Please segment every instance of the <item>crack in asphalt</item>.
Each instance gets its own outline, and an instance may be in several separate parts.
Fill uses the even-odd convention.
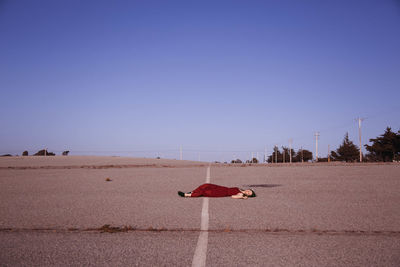
[[[44,169],[101,169],[124,168],[180,168],[197,167],[201,167],[210,166],[206,163],[204,164],[185,164],[181,165],[159,164],[117,164],[95,165],[85,165],[53,166],[48,165],[46,166],[0,166],[0,170],[21,170]],[[400,165],[398,162],[382,162],[360,163],[349,163],[335,162],[333,163],[291,163],[293,164],[285,163],[263,164],[242,163],[244,164],[212,164],[213,167],[298,167],[321,166],[363,166],[365,167],[373,165]]]
[[[283,229],[279,228],[271,229],[214,229],[205,230],[185,228],[155,228],[151,227],[145,228],[140,228],[129,226],[123,226],[121,227],[117,226],[103,225],[102,227],[96,228],[72,228],[74,227],[66,228],[0,228],[0,232],[33,232],[56,233],[83,233],[87,232],[110,233],[144,232],[199,232],[222,233],[259,233],[282,234],[291,234],[306,235],[310,234],[317,235],[371,235],[400,236],[400,231],[376,230],[332,230],[310,229]]]

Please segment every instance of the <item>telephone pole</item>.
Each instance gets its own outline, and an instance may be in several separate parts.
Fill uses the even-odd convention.
[[[361,117],[357,118],[359,127],[359,154],[360,162],[362,162],[362,147],[361,132],[361,122],[365,119],[363,118],[359,118]]]
[[[267,149],[265,146],[264,151],[264,163],[267,162]]]
[[[319,132],[315,132],[316,146],[316,162],[318,162],[318,139],[320,135]]]
[[[303,149],[301,146],[301,162],[304,163],[303,154]]]
[[[182,145],[180,145],[180,160],[184,159],[183,158],[182,149]]]
[[[292,148],[292,144],[293,140],[291,137],[289,140],[289,145],[290,143],[289,147],[289,151],[290,163],[292,163],[292,153],[291,155]]]

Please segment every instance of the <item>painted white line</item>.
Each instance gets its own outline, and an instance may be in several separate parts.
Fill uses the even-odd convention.
[[[196,250],[194,255],[192,263],[192,267],[205,267],[206,265],[207,246],[208,242],[208,231],[205,231],[200,233],[199,238],[197,244]]]
[[[201,218],[201,226],[200,230],[201,230],[197,244],[193,259],[192,264],[193,267],[205,267],[206,265],[208,239],[209,213],[208,209],[209,207],[209,198],[205,197],[203,200]],[[206,183],[210,183],[210,166],[207,168]]]
[[[202,211],[201,218],[201,228],[199,228],[203,231],[208,231],[209,221],[209,198],[207,197],[203,199]]]

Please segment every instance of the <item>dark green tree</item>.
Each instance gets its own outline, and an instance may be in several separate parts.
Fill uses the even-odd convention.
[[[34,156],[55,156],[55,153],[51,152],[46,151],[48,150],[42,149],[44,150],[41,150],[34,154]]]
[[[397,153],[397,157],[396,160],[399,161],[400,159],[400,154],[399,156],[400,152],[400,129],[397,133],[397,137],[395,143],[395,148]]]
[[[328,157],[318,157],[318,162],[328,162]]]
[[[359,150],[357,146],[351,141],[349,140],[348,133],[346,133],[343,142],[336,151],[331,151],[331,156],[333,160],[340,161],[353,162],[357,160],[359,156]]]
[[[250,160],[246,160],[246,163],[258,163],[258,159],[254,157]]]
[[[366,150],[368,151],[367,158],[370,161],[382,161],[386,162],[395,160],[399,160],[400,148],[400,130],[398,133],[392,132],[391,128],[387,127],[384,133],[380,136],[369,140],[373,145],[365,145]]]
[[[290,152],[292,156],[292,162],[294,162],[294,158],[295,152],[293,149],[291,150],[287,147],[282,146],[282,162],[287,163],[291,162],[290,161]]]
[[[268,157],[267,162],[270,163],[275,163],[277,159],[278,164],[283,162],[288,163],[290,162],[290,149],[286,147],[282,147],[282,153],[276,145],[274,148],[274,152]],[[311,160],[312,160],[313,155],[310,151],[305,149],[301,149],[296,152],[292,148],[291,152],[292,156],[292,162],[307,162]]]
[[[254,157],[253,157],[251,161],[251,163],[259,163],[258,159]]]
[[[274,146],[274,152],[269,156],[267,161],[269,162],[267,163],[275,163],[277,159],[277,162],[281,162],[283,161],[283,157],[281,152],[280,152],[278,147],[276,146]]]
[[[293,161],[296,162],[307,162],[311,160],[312,160],[313,156],[312,152],[308,150],[304,149],[299,149],[295,154]]]

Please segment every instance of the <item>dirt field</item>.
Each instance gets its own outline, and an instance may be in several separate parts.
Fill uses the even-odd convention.
[[[169,160],[139,159],[112,157],[57,157],[24,157],[0,158],[0,265],[8,266],[25,265],[89,265],[93,266],[160,265],[190,266],[196,249],[202,215],[203,198],[190,199],[177,197],[177,190],[190,191],[206,181],[208,163]],[[205,265],[212,266],[245,265],[272,266],[399,266],[400,259],[400,164],[327,164],[234,166],[213,164],[210,168],[210,182],[227,186],[252,187],[258,195],[255,199],[237,200],[229,198],[209,198],[209,236]]]

